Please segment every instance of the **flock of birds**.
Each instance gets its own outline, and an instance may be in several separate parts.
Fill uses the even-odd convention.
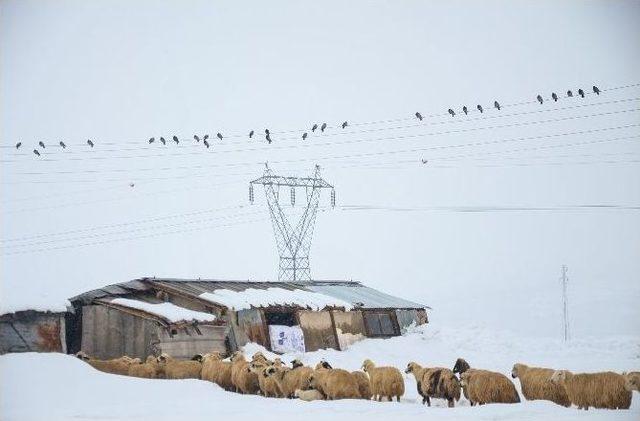
[[[211,148],[210,138],[207,133],[201,137],[197,135],[192,136],[194,140],[199,143],[201,142],[207,148]],[[327,127],[327,122],[320,125],[316,123],[311,126],[311,132],[314,133],[319,129],[323,134]],[[272,142],[270,129],[264,129],[265,139],[270,145]],[[456,112],[453,108],[448,108],[448,114],[455,118]],[[577,90],[577,95],[584,98],[585,94],[584,90],[581,88]],[[540,104],[544,104],[544,99],[541,95],[537,95],[536,99]],[[557,93],[552,92],[551,97],[556,103],[559,98]],[[497,100],[493,104],[495,109],[500,110],[502,107]],[[470,112],[466,105],[462,107],[462,111],[466,116]],[[215,137],[221,141],[225,138],[222,133],[218,132]],[[592,89],[595,94],[600,95],[600,90],[597,86],[593,86]],[[175,135],[171,138],[177,145],[180,144],[180,139]],[[416,112],[415,117],[422,122],[423,116],[420,112]],[[89,138],[86,143],[89,147],[94,148],[94,142]],[[483,106],[479,104],[475,107],[481,113],[485,112]],[[566,92],[566,97],[572,97],[575,95],[571,89]],[[248,134],[249,139],[253,139],[255,134],[255,130],[251,130]],[[42,140],[37,143],[41,149],[45,149],[46,145]],[[310,133],[306,131],[301,136],[302,140],[306,140]],[[34,148],[33,152],[38,158],[41,154],[38,148]],[[343,129],[349,126],[348,120],[339,125]],[[166,146],[167,141],[164,137],[160,137],[159,142]],[[66,150],[66,143],[60,140],[59,146]],[[149,145],[156,142],[156,138],[152,137],[148,141]],[[16,149],[20,149],[23,142],[18,142],[15,146]],[[423,159],[421,163],[425,164],[429,161]]]

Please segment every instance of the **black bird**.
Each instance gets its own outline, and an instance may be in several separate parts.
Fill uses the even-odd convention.
[[[450,108],[449,110],[448,108],[448,112],[451,116],[455,116],[455,112]]]
[[[132,189],[135,185],[133,182],[130,182],[129,185]]]
[[[203,140],[208,140],[209,136],[208,134],[205,134],[205,137],[204,135]]]
[[[195,141],[200,142],[200,139],[198,135],[194,135],[193,138],[194,136],[194,140],[197,140]]]
[[[541,104],[543,104],[544,101],[542,96],[541,95],[537,95],[537,101]]]
[[[348,122],[346,121],[344,121],[341,126],[342,128],[343,129],[344,129],[348,126]]]
[[[218,139],[222,140],[223,138],[222,134],[218,132],[216,136],[217,136]]]
[[[483,108],[479,103],[477,106],[477,110],[478,109],[480,113],[483,113]]]
[[[466,116],[467,114],[468,116],[468,110],[466,106],[462,106],[464,107],[462,109]]]
[[[270,133],[269,129],[265,129],[265,134],[267,135],[271,134]]]
[[[499,103],[497,102],[499,101],[494,101],[494,107],[499,110],[501,109],[501,107]]]
[[[597,86],[593,86],[593,89],[592,87],[594,94],[595,92],[598,96],[600,94],[600,90]]]
[[[93,148],[94,147],[94,143],[89,139],[88,141],[87,139],[87,144],[91,147]]]
[[[166,145],[166,139],[165,141],[164,137],[160,137],[160,142],[164,145]]]
[[[272,142],[272,141],[270,137],[270,134],[266,134],[266,139],[270,145]]]
[[[59,144],[63,149],[66,149],[66,144],[62,141],[60,141]]]
[[[148,143],[151,144],[155,142],[155,138],[153,137],[149,139]]]
[[[568,90],[567,93],[567,97],[573,97],[573,92],[570,90]]]
[[[15,145],[16,149],[19,149],[21,147],[22,143],[23,142],[19,142]]]
[[[320,128],[323,133],[325,129],[326,129],[327,125],[326,123],[323,123]]]
[[[423,119],[423,118],[420,112],[416,112],[415,114],[416,118],[420,120],[421,122]]]
[[[308,135],[306,131],[305,133],[303,133],[302,138],[303,140],[307,140],[306,139]]]
[[[39,146],[43,148],[45,148],[45,143],[44,145],[43,141],[39,141]]]
[[[179,144],[179,140],[177,136],[173,136],[173,141],[177,144]]]
[[[40,154],[38,150],[36,149],[34,149],[33,152],[35,155],[40,156]]]
[[[249,132],[249,136],[250,140],[252,138],[254,134],[254,130],[252,130]]]
[[[425,159],[421,159],[422,163],[423,164],[427,164],[428,162],[429,161]]]
[[[551,96],[552,96],[552,99],[556,102],[558,101],[558,97],[556,93],[554,91]]]
[[[206,140],[203,141],[203,142],[206,147],[209,148],[210,146],[209,142]]]
[[[585,94],[583,90],[581,88],[580,90],[579,88],[578,93],[583,99],[585,96]]]
[[[316,132],[314,131],[318,128],[318,124],[314,124],[312,127],[312,132]]]

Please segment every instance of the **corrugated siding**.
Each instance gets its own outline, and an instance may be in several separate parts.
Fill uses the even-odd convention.
[[[306,287],[307,289],[349,302],[355,305],[362,303],[364,308],[425,308],[426,306],[400,298],[392,296],[362,285],[355,286],[337,285],[323,285],[319,283],[315,283]]]
[[[418,310],[396,310],[396,315],[400,329],[403,330],[415,322],[416,326],[419,322],[418,319]]]
[[[345,350],[352,344],[366,338],[366,334],[362,313],[359,311],[351,311],[347,312],[337,311],[331,311],[333,317],[340,350]]]
[[[40,313],[30,311],[17,313],[11,317],[3,318],[0,322],[0,354],[12,352],[59,352],[66,353],[65,322],[65,317],[63,313]]]
[[[330,312],[326,311],[298,311],[300,326],[304,334],[305,349],[308,352],[329,348],[338,349],[338,342],[334,331]]]

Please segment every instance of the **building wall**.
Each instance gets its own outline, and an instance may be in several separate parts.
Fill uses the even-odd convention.
[[[66,353],[65,313],[61,313],[39,312],[31,310],[9,314],[6,314],[0,317],[0,354],[12,352],[59,352]]]
[[[164,329],[158,325],[159,342],[157,346],[159,352],[167,353],[174,358],[179,359],[190,359],[197,354],[204,354],[214,352],[219,352],[223,354],[227,352],[225,341],[227,334],[227,328],[222,326],[198,325],[197,329],[192,326],[187,326],[177,329]]]
[[[332,321],[331,315],[329,311],[308,311],[298,311],[299,324],[304,334],[305,346],[307,352],[328,348],[339,349],[338,342]]]
[[[362,313],[358,311],[351,311],[347,312],[339,311],[331,311],[334,322],[337,337],[340,350],[345,350],[352,344],[366,338],[365,328]]]

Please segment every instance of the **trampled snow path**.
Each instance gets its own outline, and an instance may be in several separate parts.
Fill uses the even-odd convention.
[[[356,419],[381,420],[429,419],[433,420],[534,419],[577,420],[640,420],[640,396],[635,392],[631,409],[626,411],[592,410],[587,412],[564,408],[547,402],[525,402],[513,405],[489,405],[471,408],[463,399],[455,409],[444,408],[444,401],[435,400],[435,406],[428,408],[416,402],[417,395],[413,378],[406,377],[407,392],[401,403],[355,401],[313,402],[245,396],[223,391],[213,384],[197,380],[150,380],[111,375],[99,372],[73,357],[57,354],[11,354],[0,357],[0,420],[122,419],[129,420],[159,419],[210,420],[214,418],[277,420],[293,419],[318,420]],[[577,342],[566,346],[553,340],[528,339],[504,332],[498,334],[480,329],[439,329],[428,326],[415,329],[406,336],[384,340],[369,339],[354,345],[346,352],[326,350],[303,354],[302,359],[311,364],[325,358],[335,366],[356,370],[366,356],[381,364],[391,364],[403,368],[409,360],[450,367],[457,356],[463,356],[473,365],[508,373],[513,363],[517,361],[576,370],[593,371],[609,369],[620,371],[640,368],[640,339],[632,337],[616,337]],[[255,345],[249,345],[247,354],[260,348]]]

